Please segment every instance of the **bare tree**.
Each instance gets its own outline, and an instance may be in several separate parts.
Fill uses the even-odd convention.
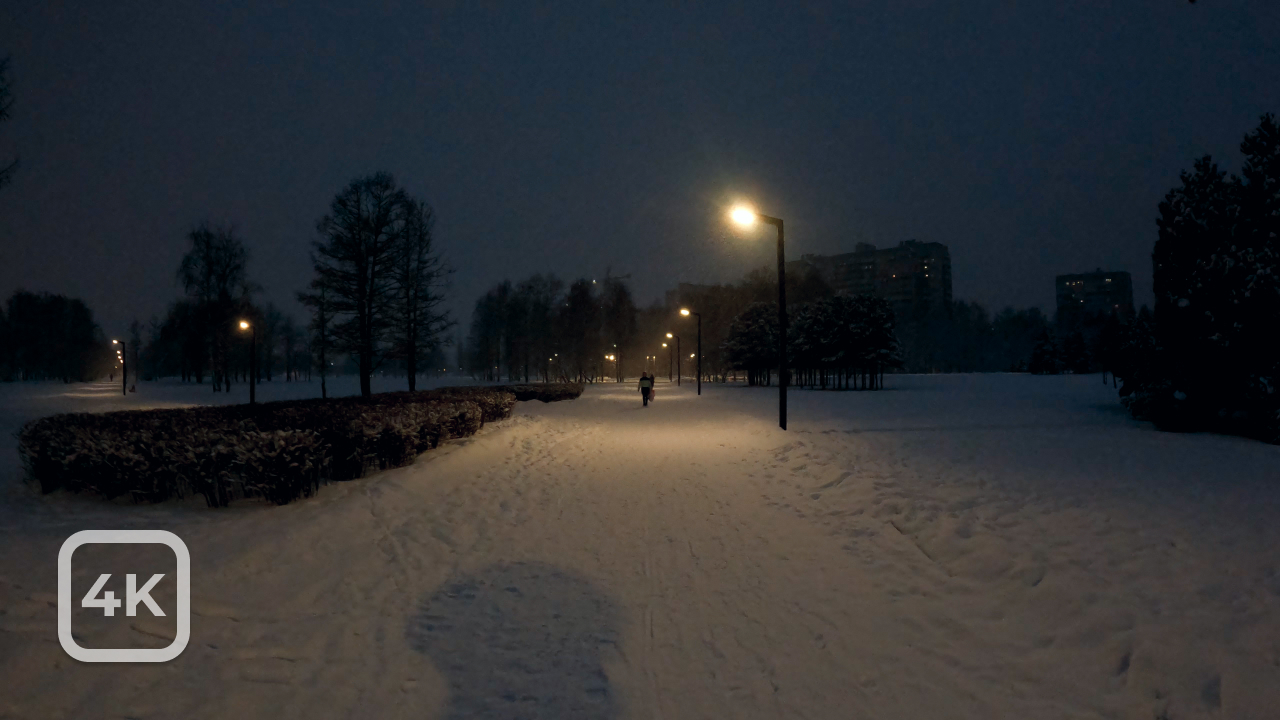
[[[454,323],[449,317],[449,313],[441,307],[445,299],[444,293],[451,270],[435,250],[433,244],[434,215],[431,207],[425,202],[408,199],[403,207],[404,217],[403,233],[394,273],[396,289],[394,307],[394,323],[391,333],[392,351],[405,362],[409,391],[416,391],[416,375],[428,356],[444,344],[443,335]]]
[[[136,318],[130,323],[129,330],[129,345],[128,350],[133,355],[130,366],[133,370],[135,382],[143,377],[141,364],[142,334],[142,325]]]
[[[262,314],[258,336],[258,343],[261,354],[258,365],[258,372],[260,376],[264,375],[267,382],[274,380],[276,354],[282,340],[281,333],[284,317],[272,302],[268,302]]]
[[[332,200],[329,213],[316,224],[321,239],[315,242],[313,258],[318,281],[326,288],[334,319],[333,342],[335,349],[352,353],[357,360],[362,398],[371,397],[371,377],[385,356],[385,341],[394,320],[396,294],[395,271],[399,246],[403,235],[407,197],[390,174],[380,172],[353,181]]]
[[[331,343],[331,333],[330,326],[332,321],[330,305],[325,286],[317,280],[312,282],[312,291],[297,294],[299,301],[312,310],[312,319],[309,327],[312,332],[311,341],[312,352],[318,353],[316,360],[318,364],[321,383],[322,398],[327,398],[328,350]]]
[[[296,356],[302,344],[300,332],[296,326],[292,316],[285,316],[282,323],[281,330],[282,351],[284,366],[284,378],[287,383],[295,380],[296,368]]]
[[[253,288],[246,278],[248,252],[233,227],[214,226],[204,223],[189,233],[191,248],[184,257],[178,271],[178,277],[186,292],[195,302],[199,313],[204,345],[212,361],[214,390],[230,389],[229,356],[230,341],[236,310],[247,303],[247,299]]]

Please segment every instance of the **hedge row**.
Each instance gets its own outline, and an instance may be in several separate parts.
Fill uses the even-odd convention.
[[[520,385],[505,386],[505,389],[509,390],[515,394],[516,400],[522,402],[536,400],[544,402],[552,402],[575,399],[579,397],[583,391],[584,386],[580,384],[526,384]]]
[[[550,401],[578,397],[581,387],[540,386],[538,391],[503,388],[452,388],[428,391],[378,394],[368,401],[357,398],[294,401],[249,405],[48,416],[25,425],[19,433],[19,450],[29,477],[46,493],[61,489],[95,492],[107,498],[129,495],[138,501],[152,502],[198,494],[212,507],[224,507],[233,499],[259,497],[280,504],[311,495],[325,482],[360,478],[369,471],[401,466],[447,439],[472,435],[484,424],[508,417],[517,398]]]

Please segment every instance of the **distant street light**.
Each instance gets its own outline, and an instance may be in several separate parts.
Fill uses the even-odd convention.
[[[784,228],[782,219],[758,214],[753,209],[743,206],[737,206],[730,211],[730,216],[734,222],[745,227],[750,227],[758,221],[777,227],[778,293],[778,319],[779,409],[779,422],[781,429],[786,430],[787,424],[787,386],[788,382],[786,349],[787,317],[786,313]]]
[[[686,316],[693,315],[697,317],[697,360],[696,364],[697,370],[697,394],[701,395],[701,360],[702,356],[701,349],[701,318],[700,313],[690,311],[686,307],[680,310],[681,315]]]
[[[247,329],[251,331],[250,372],[250,380],[249,384],[250,398],[250,405],[256,404],[256,327],[244,320],[240,320],[239,326],[242,331]]]
[[[120,345],[120,349],[117,353],[122,365],[122,395],[127,396],[127,348],[126,343],[113,339],[111,343]]]
[[[668,343],[662,343],[662,347],[669,349],[669,382],[673,381],[672,380],[672,372],[674,352],[673,348],[669,347]]]
[[[680,351],[680,337],[669,332],[665,336],[676,341],[676,377],[677,385],[681,386],[682,370],[682,363]]]

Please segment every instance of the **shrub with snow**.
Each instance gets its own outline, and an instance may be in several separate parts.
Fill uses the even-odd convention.
[[[211,507],[221,507],[238,498],[261,498],[280,504],[311,495],[325,482],[358,478],[370,471],[400,466],[447,439],[472,435],[485,423],[508,417],[518,397],[547,400],[576,398],[582,388],[550,386],[541,389],[465,388],[374,395],[371,401],[352,398],[213,407],[57,415],[30,422],[19,432],[19,450],[29,477],[46,493],[61,489],[95,492],[109,499],[127,494],[139,501],[153,502],[201,494]]]

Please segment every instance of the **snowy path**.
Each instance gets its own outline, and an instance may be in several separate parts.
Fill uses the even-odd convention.
[[[1280,531],[1280,449],[1226,437],[1160,434],[1123,416],[1096,378],[984,377],[898,378],[885,393],[793,393],[791,433],[774,428],[774,391],[705,386],[703,398],[664,384],[653,407],[641,408],[632,387],[595,386],[574,403],[518,405],[516,417],[420,458],[413,466],[325,489],[314,499],[277,509],[248,504],[213,513],[196,505],[114,506],[83,498],[24,499],[7,510],[0,557],[0,717],[272,717],[910,718],[1271,717],[1280,703]],[[174,530],[189,544],[193,560],[193,640],[182,657],[160,666],[88,666],[70,661],[56,644],[54,603],[56,549],[70,532],[88,527],[154,527]],[[96,642],[167,644],[168,626],[143,617],[83,631]]]

